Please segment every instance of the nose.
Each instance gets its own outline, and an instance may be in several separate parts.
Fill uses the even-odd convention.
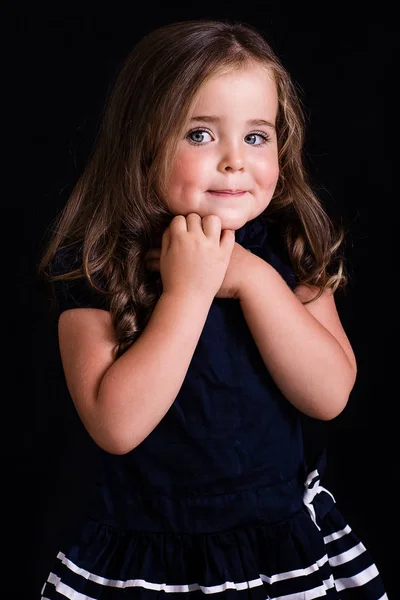
[[[221,158],[219,162],[219,170],[223,172],[234,172],[239,171],[244,169],[245,162],[244,155],[244,148],[239,147],[237,144],[233,144],[226,145],[222,154]]]

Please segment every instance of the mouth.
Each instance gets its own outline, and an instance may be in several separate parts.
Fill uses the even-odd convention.
[[[248,192],[244,190],[207,190],[207,192],[215,196],[226,197],[238,197],[243,195]]]

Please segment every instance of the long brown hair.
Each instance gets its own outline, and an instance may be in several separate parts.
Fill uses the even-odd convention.
[[[51,229],[51,235],[38,266],[38,274],[48,282],[84,278],[110,300],[110,313],[118,342],[114,357],[120,357],[137,338],[149,320],[160,293],[159,285],[144,267],[144,258],[174,216],[168,211],[163,190],[174,155],[192,104],[202,84],[220,71],[256,63],[265,66],[274,77],[278,94],[277,130],[280,174],[274,195],[264,214],[273,223],[278,224],[281,240],[298,281],[319,288],[317,297],[327,288],[334,290],[346,283],[343,258],[339,253],[344,236],[343,229],[335,227],[308,183],[303,160],[304,117],[295,85],[270,46],[256,29],[247,24],[227,21],[198,20],[174,23],[158,28],[139,41],[122,65],[106,101],[94,146],[83,172]],[[82,259],[75,270],[56,275],[47,269],[58,250],[76,246],[80,247]]]

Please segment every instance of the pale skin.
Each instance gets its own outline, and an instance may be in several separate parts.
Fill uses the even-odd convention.
[[[239,299],[244,316],[266,366],[277,385],[288,400],[302,412],[317,419],[332,419],[340,413],[346,405],[356,377],[356,364],[352,348],[340,322],[332,292],[326,290],[319,299],[306,305],[301,302],[314,298],[318,289],[298,284],[293,293],[273,267],[235,242],[223,283],[215,297]],[[160,270],[159,264],[160,248],[149,252],[148,269]],[[200,224],[200,217],[192,213],[187,217],[192,223]]]
[[[275,125],[278,103],[275,83],[268,73],[256,64],[245,70],[231,71],[215,77],[205,85],[193,108],[190,124],[194,129],[188,139],[181,141],[169,185],[169,205],[172,212],[188,214],[192,228],[201,226],[201,218],[212,213],[220,219],[222,229],[236,229],[262,212],[270,203],[279,175],[278,155]],[[244,315],[265,363],[278,386],[289,400],[300,410],[316,418],[329,419],[339,414],[346,404],[356,378],[356,362],[351,346],[340,322],[332,293],[326,290],[319,299],[307,305],[300,303],[315,296],[318,290],[302,285],[297,286],[293,294],[271,266],[235,243],[222,286],[216,294],[216,298],[236,298],[240,300]],[[246,194],[238,197],[215,197],[204,190],[229,188],[246,190]],[[159,270],[160,249],[154,249],[149,255],[149,268]],[[247,124],[256,118],[259,122],[255,128]]]
[[[67,385],[79,415],[92,438],[105,450],[117,454],[129,452],[146,438],[167,412],[179,392],[214,298],[236,298],[266,366],[287,400],[304,413],[318,419],[332,419],[343,410],[356,380],[356,364],[352,348],[340,322],[332,293],[327,291],[316,301],[304,306],[301,301],[315,295],[316,291],[301,284],[292,292],[273,267],[235,242],[234,231],[261,213],[271,201],[279,174],[275,121],[277,110],[276,86],[267,71],[256,65],[249,65],[246,69],[217,75],[203,85],[192,108],[187,133],[180,142],[169,182],[167,200],[174,217],[162,237],[161,249],[155,249],[149,257],[148,268],[160,270],[164,289],[148,323],[138,340],[116,361],[112,354],[116,339],[109,312],[97,309],[73,309],[62,312],[59,321],[59,344]],[[240,194],[216,195],[215,190],[242,190]]]

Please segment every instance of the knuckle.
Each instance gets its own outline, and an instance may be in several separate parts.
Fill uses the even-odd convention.
[[[215,223],[220,223],[220,217],[218,215],[212,214],[210,215],[206,215],[208,216],[204,217],[210,220],[217,222]]]

